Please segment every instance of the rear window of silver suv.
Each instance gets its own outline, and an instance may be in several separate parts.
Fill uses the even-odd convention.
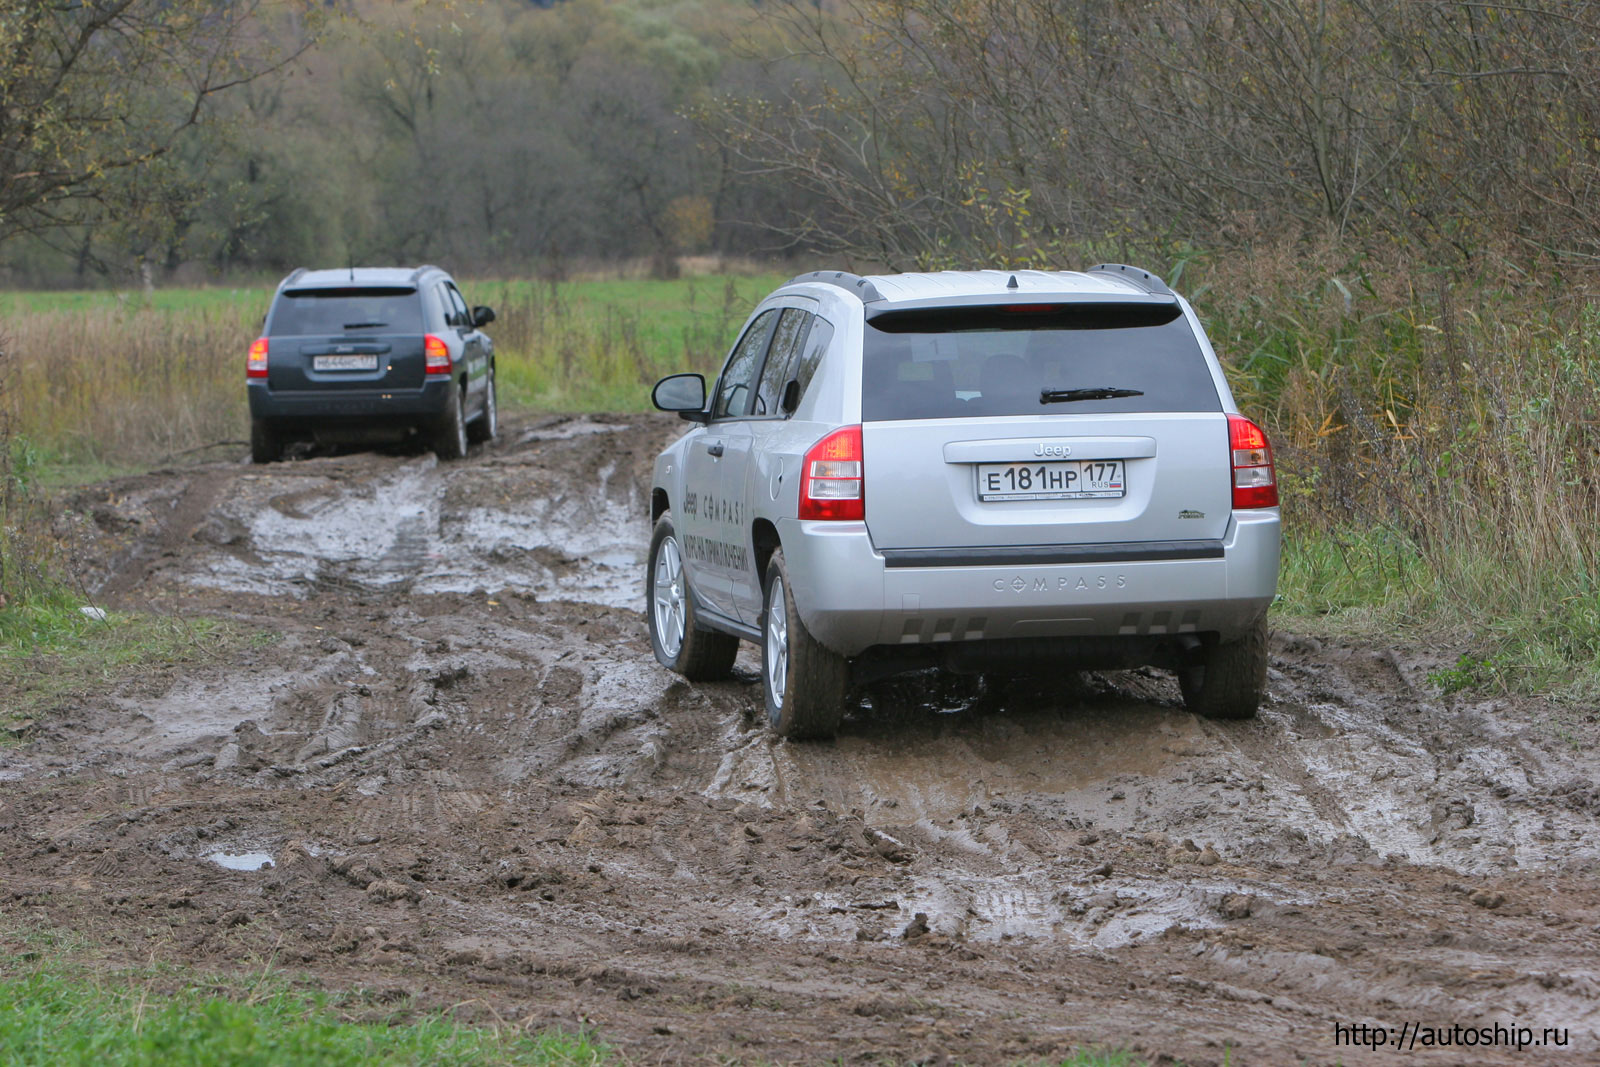
[[[1072,303],[1064,304],[989,305],[886,311],[867,319],[863,355],[862,418],[877,421],[1012,415],[1221,411],[1221,401],[1195,334],[1177,304]]]

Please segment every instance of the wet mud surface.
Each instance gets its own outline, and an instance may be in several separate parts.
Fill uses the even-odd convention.
[[[1013,684],[912,678],[865,693],[835,744],[776,743],[763,728],[753,649],[730,682],[692,686],[654,664],[641,615],[648,464],[681,423],[596,416],[522,421],[457,465],[418,455],[347,454],[261,467],[227,461],[83,489],[68,502],[86,578],[110,606],[219,617],[270,636],[216,661],[158,672],[62,705],[0,753],[0,905],[9,925],[71,929],[116,956],[223,968],[261,965],[529,1026],[591,1026],[639,1063],[719,1060],[1011,1063],[1102,1042],[1184,1064],[1600,1062],[1600,726],[1535,702],[1441,696],[1426,679],[1452,656],[1275,635],[1269,701],[1257,722],[1218,724],[1185,713],[1172,680],[1152,670]],[[1567,1050],[1336,1048],[1335,1024],[1392,1025],[1565,1027]]]

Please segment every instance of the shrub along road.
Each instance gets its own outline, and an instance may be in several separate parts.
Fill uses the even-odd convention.
[[[1564,1027],[1578,1057],[1600,1056],[1600,726],[1557,734],[1540,703],[1440,695],[1426,680],[1452,657],[1276,635],[1268,705],[1255,723],[1214,723],[1184,713],[1174,683],[1156,672],[1115,673],[1047,684],[890,684],[865,695],[835,744],[776,744],[763,729],[753,655],[726,684],[689,685],[654,664],[640,611],[648,463],[681,424],[652,416],[524,420],[456,466],[419,454],[318,456],[264,468],[221,461],[121,480],[76,492],[67,519],[89,582],[112,607],[217,619],[267,636],[222,659],[161,669],[58,704],[0,756],[0,944],[41,928],[74,930],[95,959],[273,969],[532,1026],[590,1026],[637,1061],[918,1059],[939,1051],[970,1063],[1013,1062],[1099,1042],[1191,1064],[1392,1063],[1395,1052],[1335,1045],[1335,1024]],[[1418,1046],[1407,1062],[1460,1063],[1463,1052]],[[1478,1047],[1473,1062],[1526,1062],[1527,1053]]]

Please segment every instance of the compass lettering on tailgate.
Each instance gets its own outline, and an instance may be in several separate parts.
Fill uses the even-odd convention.
[[[1010,579],[996,578],[992,583],[995,591],[1004,592],[1008,590],[1021,594],[1028,592],[1040,593],[1059,592],[1078,592],[1095,590],[1122,589],[1127,588],[1127,577],[1121,574],[1111,575],[1102,574],[1093,576],[1081,576],[1074,578],[1068,576],[1024,578],[1021,574]]]

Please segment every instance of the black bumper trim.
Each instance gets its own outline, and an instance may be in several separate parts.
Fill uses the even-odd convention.
[[[882,549],[886,567],[1017,566],[1220,559],[1226,555],[1221,539],[994,547],[904,549]]]
[[[247,389],[252,417],[284,420],[367,419],[436,419],[442,415],[454,380],[442,377],[417,387],[382,389],[317,389],[273,391],[262,385],[251,384]]]

